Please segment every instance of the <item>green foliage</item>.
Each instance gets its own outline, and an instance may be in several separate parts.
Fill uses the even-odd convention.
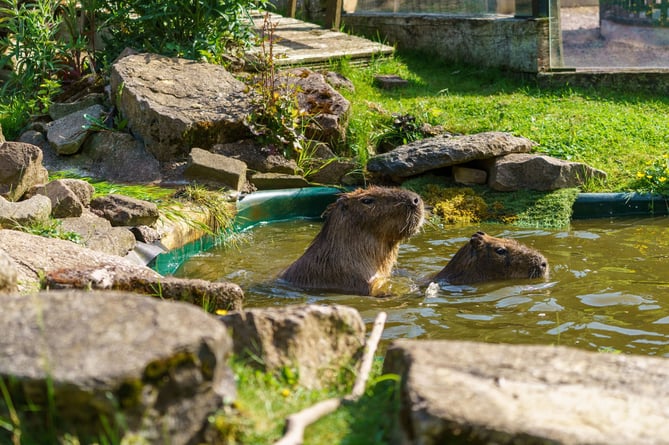
[[[62,239],[78,243],[82,243],[81,236],[77,233],[63,230],[61,221],[57,219],[50,219],[45,222],[38,222],[28,225],[18,226],[17,229],[27,233],[44,237]]]
[[[140,51],[155,52],[163,55],[199,59],[202,55],[215,57],[221,50],[253,40],[249,11],[266,7],[270,4],[265,0],[241,0],[226,2],[215,0],[176,0],[172,1],[154,0],[129,0],[121,2],[114,0],[98,0],[98,12],[101,26],[109,32],[106,41],[108,54],[113,58],[127,46]]]
[[[176,197],[185,199],[198,205],[204,208],[208,211],[211,220],[210,227],[214,233],[226,231],[232,227],[235,211],[235,206],[226,200],[223,193],[219,191],[211,191],[201,186],[195,185],[189,185],[175,194]]]
[[[298,89],[285,77],[280,77],[275,63],[274,47],[275,31],[278,23],[271,23],[270,13],[265,13],[261,38],[258,69],[260,70],[251,85],[254,101],[254,110],[248,118],[247,124],[253,134],[266,144],[280,152],[287,158],[297,158],[302,151],[305,139],[302,129],[305,114],[300,111],[297,97]]]
[[[652,161],[648,161],[643,169],[637,172],[634,184],[634,189],[639,192],[644,192],[661,194],[665,196],[669,196],[669,155],[665,153]]]
[[[237,380],[238,398],[235,403],[210,417],[209,422],[217,437],[211,443],[238,443],[242,444],[273,443],[282,436],[286,417],[325,399],[346,396],[350,390],[351,376],[342,380],[338,385],[322,390],[308,390],[298,385],[293,371],[287,368],[275,373],[262,371],[236,358],[231,365]],[[384,445],[389,443],[388,433],[393,429],[399,407],[398,388],[398,377],[391,375],[381,375],[382,361],[380,356],[375,362],[366,393],[357,402],[344,404],[335,412],[310,425],[305,432],[305,445],[345,444],[350,445]]]
[[[636,190],[637,186],[635,173],[645,169],[646,163],[669,152],[669,99],[649,93],[631,93],[619,90],[558,87],[538,87],[534,81],[528,81],[500,70],[442,63],[432,55],[403,51],[392,57],[373,60],[369,67],[356,67],[346,63],[338,64],[337,69],[354,83],[355,91],[341,91],[353,106],[347,136],[352,151],[362,160],[376,150],[374,137],[380,128],[387,128],[388,116],[394,114],[417,116],[415,120],[443,126],[444,130],[454,134],[470,134],[486,131],[505,131],[528,138],[539,143],[535,150],[563,159],[586,163],[607,173],[607,182],[592,182],[583,187],[583,191],[611,192]],[[377,74],[397,74],[410,81],[406,88],[391,90],[376,88],[373,78]]]

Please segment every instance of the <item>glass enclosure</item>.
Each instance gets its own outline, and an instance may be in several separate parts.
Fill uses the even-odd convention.
[[[551,67],[555,69],[578,69],[591,68],[618,69],[669,68],[669,0],[375,0],[357,0],[356,12],[436,13],[471,16],[475,15],[521,17],[550,17],[551,53]]]

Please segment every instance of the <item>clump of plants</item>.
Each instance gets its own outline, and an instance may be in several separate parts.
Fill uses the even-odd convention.
[[[662,195],[669,195],[669,154],[665,154],[653,160],[647,162],[645,168],[636,173],[636,180],[634,183],[634,187],[637,191],[642,192],[654,193]]]

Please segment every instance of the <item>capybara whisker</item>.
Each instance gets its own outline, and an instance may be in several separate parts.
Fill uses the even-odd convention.
[[[398,188],[372,186],[343,194],[323,212],[324,225],[303,255],[279,275],[280,279],[295,286],[306,289],[381,296],[381,286],[389,277],[397,258],[400,243],[418,232],[424,221],[423,201],[416,193]]]

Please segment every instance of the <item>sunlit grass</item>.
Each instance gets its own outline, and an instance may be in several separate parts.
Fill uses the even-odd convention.
[[[607,173],[608,181],[587,183],[583,191],[637,191],[636,173],[643,170],[647,164],[669,152],[669,99],[648,93],[633,94],[617,91],[571,88],[567,87],[539,88],[534,80],[524,80],[513,74],[494,69],[449,65],[425,54],[401,53],[393,58],[379,59],[367,68],[351,67],[345,61],[336,65],[355,84],[355,92],[342,92],[353,103],[349,132],[352,149],[366,159],[366,150],[373,150],[371,134],[379,128],[384,115],[395,113],[414,115],[419,121],[443,126],[446,131],[457,134],[469,134],[487,131],[503,131],[528,138],[538,143],[537,151],[562,159],[586,163]],[[397,74],[409,80],[409,87],[385,91],[373,85],[374,74]]]

